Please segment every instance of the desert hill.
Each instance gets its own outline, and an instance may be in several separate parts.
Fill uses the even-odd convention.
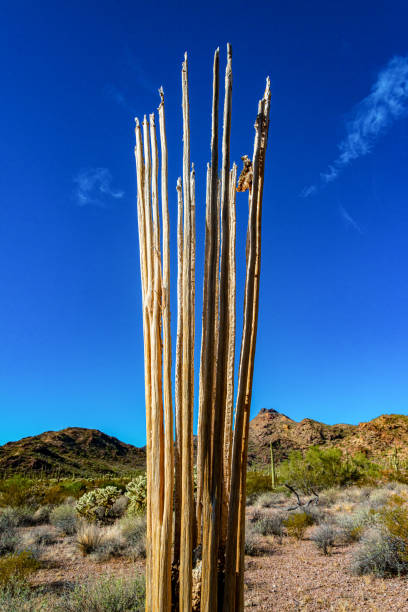
[[[361,452],[372,458],[378,458],[392,455],[397,451],[400,459],[408,459],[408,415],[382,415],[368,422],[355,425],[341,424],[329,425],[307,418],[298,422],[272,409],[263,408],[250,423],[248,461],[249,465],[260,465],[270,463],[270,443],[272,443],[276,463],[286,458],[291,450],[305,450],[311,446],[338,447],[350,455]],[[105,434],[99,430],[72,427],[59,431],[50,431],[0,446],[0,475],[10,475],[16,473],[30,474],[43,472],[49,474],[92,476],[109,473],[118,474],[145,468],[146,447],[139,448],[122,442],[116,438]]]
[[[377,458],[393,455],[397,450],[400,459],[408,459],[408,416],[391,414],[384,414],[368,422],[362,422],[357,425],[341,424],[329,425],[310,419],[306,418],[298,422],[272,409],[263,408],[250,423],[248,460],[249,464],[270,463],[270,443],[272,442],[276,462],[286,458],[291,450],[305,450],[311,446],[336,447],[351,455],[361,451],[368,457]]]
[[[140,448],[125,443],[96,429],[70,427],[59,431],[50,431],[31,437],[27,437],[15,442],[10,442],[0,447],[0,473],[9,475],[13,473],[37,473],[41,472],[57,474],[64,476],[76,475],[81,476],[91,476],[108,473],[117,474],[137,469],[143,469],[145,465],[146,452],[144,447]]]

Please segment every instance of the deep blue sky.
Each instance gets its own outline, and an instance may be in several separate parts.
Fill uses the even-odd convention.
[[[0,404],[2,411],[0,442],[68,426],[94,427],[138,445],[144,444],[144,382],[136,208],[133,118],[155,110],[159,102],[157,87],[164,85],[169,139],[173,264],[175,259],[175,182],[182,169],[180,71],[184,50],[189,51],[192,157],[197,169],[198,258],[197,311],[201,313],[205,166],[210,157],[209,140],[212,55],[219,44],[224,68],[226,41],[233,45],[232,159],[252,151],[254,117],[267,75],[271,76],[272,94],[270,136],[265,179],[261,300],[252,410],[254,416],[261,407],[273,407],[296,419],[310,417],[330,423],[365,421],[385,412],[408,413],[408,289],[407,285],[408,185],[408,132],[406,74],[408,48],[407,29],[408,10],[405,2],[286,2],[259,2],[154,4],[123,1],[14,2],[0,4],[0,119]],[[238,265],[243,278],[247,202],[244,193],[238,197]],[[238,316],[242,317],[242,277],[239,284]],[[172,314],[175,321],[175,280],[173,276]]]

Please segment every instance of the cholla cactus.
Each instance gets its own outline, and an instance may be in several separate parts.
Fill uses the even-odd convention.
[[[130,481],[126,487],[126,491],[125,495],[129,498],[130,502],[127,510],[127,514],[135,516],[144,513],[146,509],[147,499],[147,478],[146,474],[143,474]]]
[[[112,486],[108,486],[103,488],[98,488],[86,493],[80,498],[76,504],[76,512],[91,522],[109,522],[111,515],[111,511],[114,504],[121,495],[121,491],[116,487]]]

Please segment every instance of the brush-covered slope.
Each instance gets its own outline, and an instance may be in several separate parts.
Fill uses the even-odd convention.
[[[408,459],[408,416],[402,415],[383,415],[368,422],[355,425],[341,424],[329,425],[307,418],[297,422],[274,410],[265,408],[250,422],[248,464],[270,463],[270,443],[272,442],[275,461],[278,462],[286,458],[291,450],[299,450],[303,451],[312,446],[337,447],[352,455],[358,452],[362,452],[371,458],[382,458],[394,454],[397,448],[398,456],[402,459]]]
[[[59,431],[50,431],[31,437],[27,437],[15,442],[10,442],[0,447],[0,473],[10,475],[14,473],[21,473],[26,474],[44,472],[50,474],[91,476],[109,473],[118,474],[137,469],[143,469],[145,465],[145,448],[138,448],[122,442],[116,438],[105,434],[98,430],[72,427]]]

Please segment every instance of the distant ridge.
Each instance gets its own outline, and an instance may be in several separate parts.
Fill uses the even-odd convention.
[[[138,469],[144,469],[146,458],[146,452],[145,447],[139,448],[123,442],[96,429],[71,427],[58,431],[49,431],[0,446],[0,470],[2,474],[21,473],[51,473],[66,476],[74,475],[83,476],[94,476],[108,473],[119,474]]]
[[[351,455],[362,451],[367,457],[378,458],[392,455],[397,448],[400,459],[408,459],[408,415],[384,414],[368,422],[363,422],[357,425],[341,424],[329,425],[310,419],[306,418],[298,422],[272,409],[262,408],[258,414],[250,423],[248,459],[249,464],[255,464],[270,463],[270,445],[272,441],[276,462],[286,458],[291,450],[299,450],[303,451],[312,446],[337,447]]]
[[[408,459],[408,415],[384,414],[370,421],[355,425],[341,424],[329,425],[307,418],[298,422],[273,409],[262,408],[256,417],[250,422],[248,465],[267,465],[270,461],[270,443],[272,442],[276,462],[286,459],[292,450],[306,450],[312,446],[337,447],[351,455],[361,452],[369,457],[376,458],[391,456],[397,451],[400,459]],[[145,468],[146,456],[146,447],[139,448],[123,442],[96,429],[70,427],[59,431],[49,431],[0,446],[0,475],[23,474],[58,474],[62,476],[96,476],[109,473],[113,475],[118,475]]]

